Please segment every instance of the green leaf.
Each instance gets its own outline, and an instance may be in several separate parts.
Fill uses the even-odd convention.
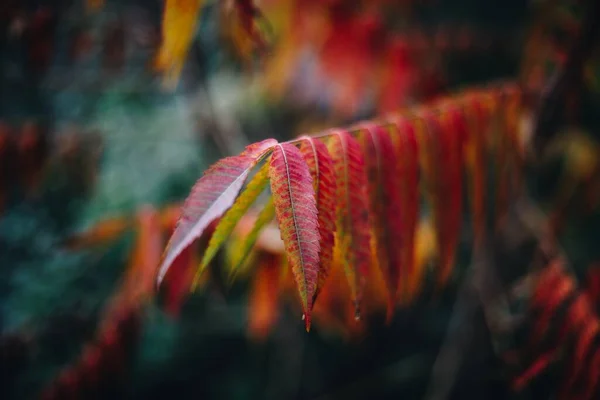
[[[229,280],[233,279],[235,275],[246,260],[258,239],[260,234],[264,227],[272,221],[275,215],[275,208],[272,197],[270,197],[267,203],[256,218],[253,228],[238,246],[236,250],[232,255],[232,261],[229,273]]]
[[[194,290],[201,274],[231,234],[236,225],[266,187],[269,180],[268,169],[268,163],[265,163],[259,170],[241,193],[231,208],[227,211],[219,222],[210,240],[195,276],[192,288]]]

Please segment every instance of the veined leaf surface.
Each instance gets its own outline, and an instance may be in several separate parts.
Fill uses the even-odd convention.
[[[168,273],[161,284],[164,291],[164,308],[166,312],[172,316],[177,316],[186,296],[189,292],[194,275],[200,260],[200,256],[207,247],[209,239],[217,224],[218,220],[213,220],[205,229],[202,235],[190,245],[184,249],[171,265]],[[170,235],[174,230],[178,219],[181,213],[181,207],[175,207],[163,212],[161,225]],[[210,278],[210,274],[204,274],[198,285],[200,288]]]
[[[396,150],[397,167],[394,174],[400,182],[400,210],[402,217],[402,230],[401,268],[399,276],[399,287],[405,288],[407,297],[411,298],[416,292],[419,280],[415,268],[415,247],[417,227],[419,219],[420,196],[419,189],[419,147],[415,127],[408,118],[395,118],[394,124],[396,132],[391,133]]]
[[[187,247],[196,239],[201,236],[208,225],[215,219],[219,217],[232,206],[251,169],[278,141],[272,139],[266,140],[250,145],[240,155],[225,158],[219,161],[207,170],[194,186],[185,202],[175,230],[166,248],[157,278],[157,284],[160,285],[171,265],[182,252]]]
[[[444,136],[437,116],[431,110],[422,110],[420,114],[421,120],[423,124],[422,139],[422,146],[424,149],[425,160],[424,177],[427,185],[426,190],[432,210],[432,217],[435,228],[437,245],[441,268],[440,278],[445,275],[448,243],[447,217],[444,206],[446,187],[446,181],[448,178],[448,154],[443,143],[444,141]]]
[[[333,166],[333,162],[325,144],[320,141],[307,136],[303,136],[299,148],[309,168],[313,180],[313,184],[316,195],[320,241],[320,257],[318,279],[316,288],[313,300],[313,304],[324,285],[329,274],[333,260],[334,233],[335,233],[336,184]]]
[[[367,190],[367,179],[364,161],[359,142],[346,131],[342,130],[335,130],[332,135],[328,146],[333,162],[337,184],[336,193],[337,206],[336,230],[344,267],[350,286],[352,298],[355,304],[356,317],[360,318],[360,304],[362,297],[371,259],[370,254],[370,234]]]
[[[393,313],[396,301],[397,290],[400,278],[401,256],[404,241],[402,225],[403,225],[400,200],[400,178],[396,172],[397,163],[402,161],[395,158],[394,146],[387,132],[377,125],[373,124],[366,124],[360,137],[363,147],[367,169],[372,230],[375,242],[376,261],[380,269],[387,287],[388,312],[387,316],[389,321]]]
[[[237,272],[240,267],[245,261],[251,252],[259,237],[259,235],[265,226],[271,222],[275,216],[275,208],[272,197],[270,197],[267,203],[258,215],[250,232],[244,237],[242,242],[237,247],[235,255],[232,259],[232,264],[230,272],[230,277],[233,277]]]
[[[239,196],[233,205],[224,215],[219,222],[210,240],[194,279],[193,290],[200,275],[230,235],[239,221],[267,186],[269,177],[268,173],[269,167],[266,162],[250,181],[246,187]]]
[[[299,292],[305,317],[306,330],[310,330],[312,303],[317,284],[319,264],[319,236],[315,193],[309,168],[298,148],[291,144],[283,143],[276,146],[271,157],[269,172],[276,214],[282,238],[286,251]]]

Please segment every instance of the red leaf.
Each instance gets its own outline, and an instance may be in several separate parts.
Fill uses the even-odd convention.
[[[556,314],[556,310],[563,302],[576,288],[573,279],[563,273],[560,268],[560,262],[556,261],[552,267],[546,267],[544,274],[540,279],[533,300],[533,306],[541,309],[539,317],[535,321],[532,337],[536,341],[540,339],[550,324],[552,317]]]
[[[586,287],[586,292],[594,306],[598,309],[600,305],[600,264],[595,263],[588,267],[586,279],[587,284]]]
[[[320,260],[317,286],[313,300],[313,305],[324,285],[329,274],[333,260],[333,253],[335,225],[335,202],[336,184],[333,166],[333,162],[325,144],[320,141],[304,135],[301,139],[300,150],[310,170],[316,195],[320,241]]]
[[[163,282],[165,289],[165,310],[172,316],[177,316],[186,294],[189,292],[191,283],[193,281],[194,271],[198,266],[200,261],[199,256],[206,247],[209,239],[214,231],[218,221],[218,219],[210,223],[200,238],[196,240],[182,252],[171,265],[169,274],[166,275]],[[181,213],[181,208],[178,204],[162,210],[161,215],[161,228],[171,235],[175,228],[176,222]]]
[[[417,226],[419,219],[420,196],[419,187],[419,147],[414,126],[408,119],[399,117],[393,121],[397,131],[392,137],[397,144],[397,176],[400,181],[400,211],[402,215],[402,255],[399,286],[405,285],[410,299],[416,293],[417,285],[417,275],[415,269],[415,241]]]
[[[350,285],[352,297],[355,304],[355,317],[360,318],[360,305],[362,298],[371,259],[370,254],[370,233],[367,190],[367,179],[364,161],[359,144],[347,131],[341,130],[332,131],[331,141],[328,146],[332,157],[337,183],[336,195],[337,201],[336,236],[339,241],[345,271]]]
[[[215,219],[219,217],[232,206],[250,171],[262,156],[277,143],[274,139],[269,139],[250,145],[238,156],[228,157],[219,161],[208,169],[193,187],[190,194],[183,205],[182,214],[178,221],[177,226],[166,248],[158,274],[157,283],[159,285],[175,260],[180,256],[184,249],[191,245],[194,240],[200,237],[208,225]]]
[[[488,122],[486,113],[477,96],[470,96],[466,109],[470,113],[466,115],[470,120],[469,135],[468,139],[470,146],[472,160],[471,171],[471,204],[475,238],[475,244],[478,245],[484,237],[486,229],[486,217],[485,213],[486,195],[485,178],[487,175],[486,140],[485,136]]]
[[[316,202],[312,179],[309,168],[298,148],[288,143],[282,143],[275,146],[271,159],[269,173],[276,214],[283,242],[296,282],[302,303],[307,332],[310,328],[312,303],[317,284],[319,268],[319,237]]]
[[[542,372],[554,361],[555,357],[554,351],[551,351],[542,355],[523,373],[517,378],[513,382],[512,386],[513,390],[518,391],[523,389],[527,383]]]
[[[384,57],[381,90],[379,97],[379,109],[380,113],[393,112],[406,103],[409,98],[415,91],[415,84],[418,73],[414,59],[414,55],[410,45],[404,37],[396,37],[391,40],[385,52]]]
[[[395,307],[398,285],[400,280],[401,256],[404,247],[403,224],[400,195],[400,177],[397,172],[397,165],[400,160],[396,158],[393,144],[388,133],[379,126],[370,123],[364,125],[364,134],[361,135],[367,168],[370,203],[371,221],[375,238],[377,262],[382,273],[387,287],[388,295],[388,306],[387,319],[390,320]]]
[[[585,325],[580,331],[576,340],[574,352],[572,354],[571,369],[568,374],[568,377],[565,382],[564,387],[568,388],[572,386],[580,375],[584,368],[586,356],[595,350],[594,341],[600,331],[600,325],[595,317],[593,317],[588,319]]]
[[[463,156],[463,140],[466,136],[466,129],[465,122],[458,108],[453,103],[445,103],[439,118],[442,125],[440,141],[445,155],[445,163],[442,167],[444,179],[441,196],[446,200],[447,207],[444,211],[445,246],[440,253],[441,259],[442,273],[439,283],[444,284],[448,279],[453,267],[462,224],[462,212],[463,208],[462,201],[462,186],[463,178],[462,174]]]
[[[426,125],[424,139],[427,147],[426,156],[428,161],[427,176],[429,183],[430,200],[432,207],[434,222],[436,227],[438,248],[440,260],[440,273],[437,280],[440,286],[444,285],[449,277],[454,263],[454,255],[458,237],[457,227],[455,221],[456,217],[451,215],[460,212],[456,209],[460,204],[460,196],[454,188],[460,184],[460,165],[457,158],[457,154],[452,143],[452,130],[443,126],[437,115],[428,110],[422,110],[421,115]]]
[[[173,264],[172,271],[165,279],[166,292],[165,309],[170,316],[177,316],[182,304],[185,294],[189,292],[190,283],[193,277],[194,268],[198,265],[199,261],[194,255],[196,249],[193,245],[186,248],[176,260]],[[193,263],[194,259],[197,262]]]

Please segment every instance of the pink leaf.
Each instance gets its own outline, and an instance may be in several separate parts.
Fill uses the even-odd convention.
[[[273,139],[267,139],[261,142],[250,145],[240,155],[225,158],[210,167],[194,186],[184,204],[181,217],[163,255],[163,260],[159,269],[156,285],[160,285],[170,267],[186,248],[190,246],[194,240],[200,237],[208,225],[215,219],[219,217],[232,206],[248,175],[253,166],[278,142]]]
[[[309,168],[298,148],[291,144],[283,143],[275,147],[270,163],[269,175],[271,179],[271,186],[277,219],[279,224],[281,235],[298,289],[305,315],[306,330],[310,330],[310,313],[312,309],[312,303],[317,284],[319,265],[320,238],[318,229],[316,199],[312,179]]]

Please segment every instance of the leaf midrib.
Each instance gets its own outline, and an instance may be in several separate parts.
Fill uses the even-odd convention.
[[[302,272],[302,276],[304,283],[304,290],[306,297],[306,302],[308,306],[308,289],[306,280],[304,259],[302,249],[301,250],[300,232],[298,228],[294,203],[294,200],[292,196],[291,183],[291,179],[287,157],[284,149],[282,145],[278,144],[282,152],[283,159],[286,169],[286,173],[288,185],[288,192],[290,199],[290,203],[292,211],[292,216],[294,224],[294,228],[296,232],[296,241],[298,246],[298,250],[301,266]]]

